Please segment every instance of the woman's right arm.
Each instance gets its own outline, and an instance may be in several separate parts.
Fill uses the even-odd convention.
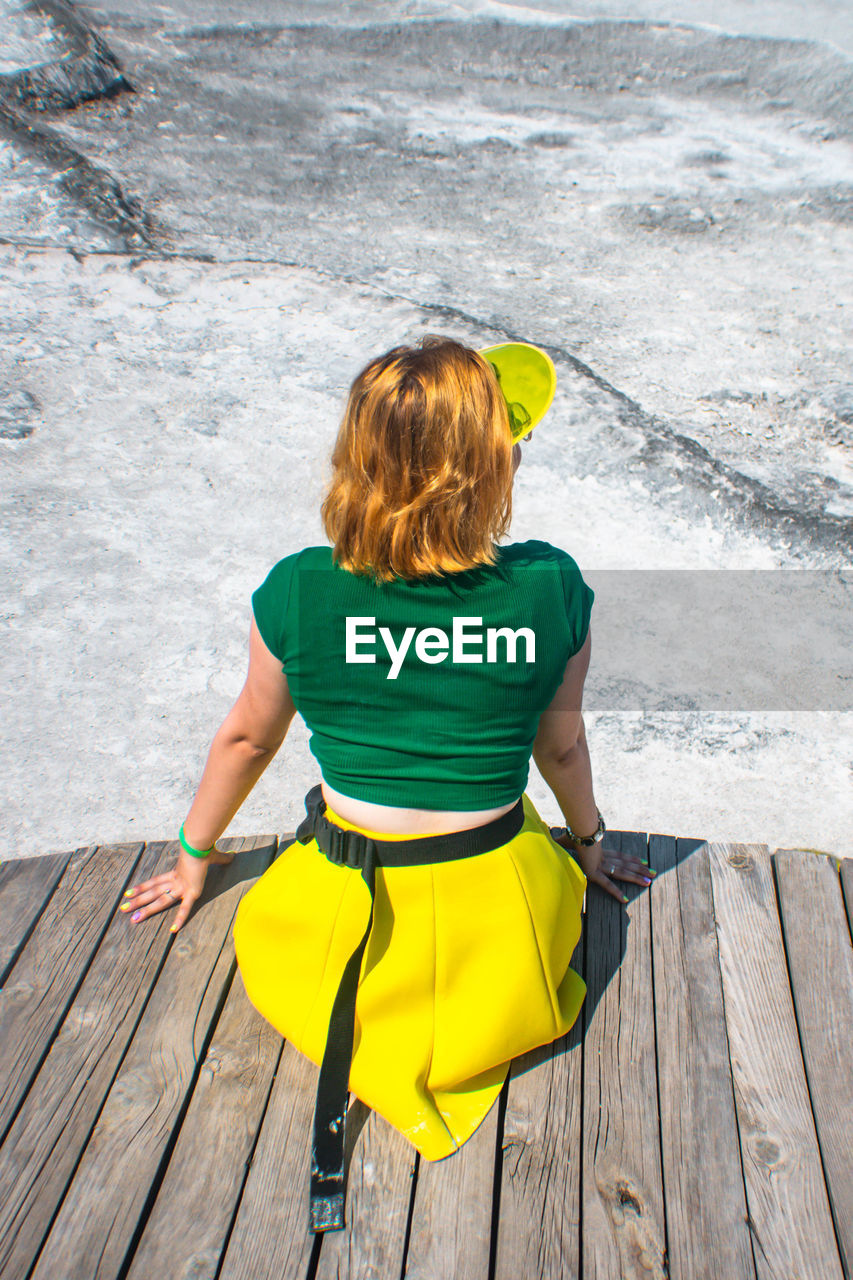
[[[569,827],[579,836],[591,835],[598,826],[598,810],[594,799],[590,759],[582,716],[582,693],[590,658],[591,640],[589,630],[584,645],[567,663],[562,682],[550,704],[541,717],[533,749],[533,757],[542,776],[552,791]],[[608,839],[606,835],[603,841],[591,846],[579,846],[561,836],[559,841],[579,862],[587,878],[623,903],[629,901],[612,877],[647,886],[654,874],[639,857],[607,849]]]
[[[590,835],[597,829],[598,811],[594,798],[590,759],[582,715],[583,687],[589,665],[591,648],[591,633],[589,629],[583,646],[567,663],[562,682],[549,705],[541,716],[532,754],[541,775],[552,791],[568,826],[578,835]]]

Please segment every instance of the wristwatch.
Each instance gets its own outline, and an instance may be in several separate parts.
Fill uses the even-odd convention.
[[[592,835],[583,837],[577,835],[572,831],[570,827],[566,826],[565,831],[567,838],[575,844],[582,847],[591,847],[602,840],[606,830],[606,826],[600,811],[598,811],[598,825],[595,831]]]

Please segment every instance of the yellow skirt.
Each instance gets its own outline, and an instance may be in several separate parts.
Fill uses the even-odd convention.
[[[497,1098],[513,1057],[561,1037],[575,1022],[586,994],[586,983],[568,964],[580,936],[586,877],[577,862],[555,841],[525,794],[523,826],[517,835],[500,849],[465,859],[413,867],[377,868],[373,925],[363,959],[357,995],[350,1090],[403,1134],[428,1161],[449,1156],[471,1136]],[[331,863],[313,841],[290,844],[242,899],[233,924],[236,955],[249,999],[267,1021],[315,1064],[322,1062],[330,1014],[344,966],[367,928],[370,895],[359,871]],[[341,828],[356,829],[328,808],[325,815]],[[364,831],[381,839],[409,838]]]

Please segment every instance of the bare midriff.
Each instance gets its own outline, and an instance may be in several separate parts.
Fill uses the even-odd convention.
[[[490,809],[474,811],[456,811],[426,810],[385,806],[348,797],[338,792],[323,781],[322,789],[327,805],[343,819],[364,830],[401,835],[440,834],[479,827],[510,811],[516,802]]]

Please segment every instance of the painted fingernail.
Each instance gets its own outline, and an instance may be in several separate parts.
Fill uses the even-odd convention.
[[[171,925],[169,931],[173,933],[177,931],[177,926],[175,925]]]
[[[645,885],[649,885],[651,882],[651,878],[642,877],[642,881]]]
[[[141,911],[136,911],[131,917],[132,922],[138,922],[142,917]]]
[[[134,890],[132,889],[128,889],[124,894],[125,897],[131,897],[133,894]]]
[[[622,896],[622,900],[623,904],[628,902],[628,897],[624,895]]]
[[[119,909],[122,911],[126,911],[130,909],[131,903],[122,903]]]

